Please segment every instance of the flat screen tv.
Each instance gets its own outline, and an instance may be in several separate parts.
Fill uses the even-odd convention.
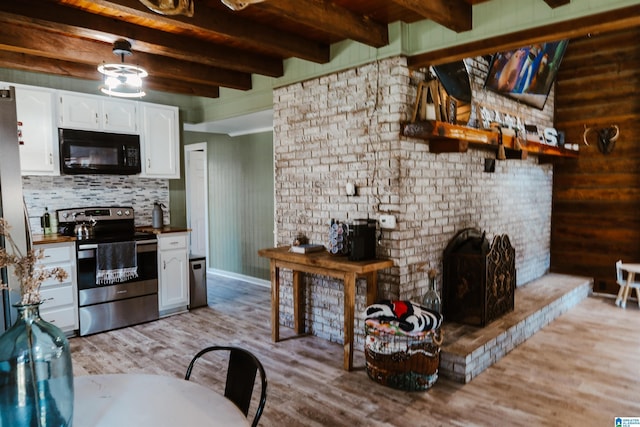
[[[493,55],[484,87],[497,93],[507,96],[525,104],[533,106],[539,109],[543,109],[554,81],[568,42],[568,39],[554,42],[536,44],[509,51],[500,52]]]

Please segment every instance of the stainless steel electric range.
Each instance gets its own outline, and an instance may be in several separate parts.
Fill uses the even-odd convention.
[[[159,319],[158,299],[157,240],[155,234],[136,232],[133,207],[111,206],[64,209],[56,211],[58,222],[58,232],[64,235],[76,236],[78,297],[79,311],[79,334],[82,336]],[[114,249],[116,243],[123,243],[120,247],[128,248],[136,254],[129,255],[137,270],[137,277],[123,278],[109,281],[105,284],[97,278],[98,265],[104,265],[104,261],[99,258],[109,251],[109,244]]]

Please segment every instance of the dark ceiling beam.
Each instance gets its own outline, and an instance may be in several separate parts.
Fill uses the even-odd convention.
[[[556,8],[561,6],[566,5],[570,3],[570,0],[544,0],[547,5],[552,8]]]
[[[425,18],[433,21],[447,28],[456,32],[462,32],[472,30],[472,5],[463,0],[431,0],[427,1],[421,0],[392,0],[397,4],[412,10]]]
[[[283,65],[281,59],[222,46],[204,41],[159,31],[88,13],[80,10],[53,4],[42,7],[42,3],[34,0],[22,0],[18,2],[0,2],[0,11],[13,14],[12,20],[26,24],[36,25],[42,28],[86,38],[101,40],[111,43],[119,38],[125,38],[135,44],[135,51],[161,55],[183,60],[195,61],[212,66],[226,68],[247,73],[255,73],[273,77],[283,76]]]
[[[50,58],[35,58],[31,55],[17,52],[3,51],[0,50],[0,67],[10,69],[54,75],[96,81],[96,94],[101,80],[95,66],[68,61]],[[179,79],[167,79],[151,76],[144,79],[143,87],[147,89],[179,94],[215,98],[219,97],[219,88],[215,86],[205,85],[182,81]]]
[[[219,87],[216,86],[206,85],[190,82],[184,82],[179,79],[169,79],[158,77],[149,77],[147,83],[145,80],[144,85],[150,89],[164,92],[211,98],[219,98]]]
[[[39,29],[26,27],[9,22],[5,20],[5,15],[0,15],[0,49],[29,54],[36,56],[78,62],[96,66],[103,62],[119,62],[119,58],[113,55],[111,44],[78,38]],[[222,86],[242,90],[251,89],[251,75],[215,67],[137,52],[125,62],[138,65],[146,69],[149,73],[159,77],[179,79],[203,85]]]
[[[475,57],[518,48],[527,45],[580,37],[590,34],[602,33],[640,26],[640,4],[597,14],[534,28],[463,44],[448,48],[436,50],[408,57],[407,62],[410,68],[423,68],[433,65],[444,64],[470,57]]]
[[[328,0],[314,1],[288,0],[270,0],[251,6],[257,9],[304,25],[333,35],[341,39],[348,38],[373,47],[382,47],[388,44],[388,26],[371,20],[365,16],[356,14]]]
[[[255,49],[266,54],[283,58],[296,57],[318,63],[327,63],[330,59],[330,49],[328,44],[319,43],[294,34],[244,19],[225,8],[217,9],[208,8],[201,3],[193,17],[159,15],[150,11],[137,0],[52,0],[56,3],[70,6],[94,13],[135,24],[147,26],[158,30],[171,32],[175,34],[198,35],[213,42],[235,45],[240,48]]]

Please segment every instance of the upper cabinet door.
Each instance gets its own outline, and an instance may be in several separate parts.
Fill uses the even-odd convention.
[[[125,133],[138,133],[137,108],[137,102],[133,101],[110,99],[106,99],[102,101],[102,117],[104,130],[108,132]]]
[[[117,133],[138,134],[137,102],[100,96],[69,93],[60,93],[59,127],[86,130],[93,130]]]
[[[23,175],[59,175],[58,145],[55,124],[55,91],[37,88],[16,86],[16,105],[20,145],[20,159],[21,171]]]
[[[102,127],[101,112],[101,103],[99,98],[87,95],[64,93],[60,94],[59,117],[59,127],[77,129],[98,130]]]
[[[143,128],[141,134],[144,161],[142,167],[142,172],[141,176],[157,178],[180,178],[179,133],[178,107],[141,103],[141,111]]]

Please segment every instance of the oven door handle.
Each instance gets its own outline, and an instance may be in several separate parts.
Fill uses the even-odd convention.
[[[78,259],[87,259],[96,257],[97,244],[83,244],[78,246],[77,255]],[[147,241],[136,242],[136,253],[142,253],[157,252],[157,240]]]
[[[97,249],[97,244],[83,244],[78,246],[78,251],[89,250],[93,249]]]
[[[157,242],[158,241],[154,240],[152,241],[145,241],[137,242],[136,248],[136,252],[139,253],[157,252]]]
[[[77,256],[77,260],[84,259],[95,259],[96,257],[97,245],[83,245],[82,247],[78,247]]]

